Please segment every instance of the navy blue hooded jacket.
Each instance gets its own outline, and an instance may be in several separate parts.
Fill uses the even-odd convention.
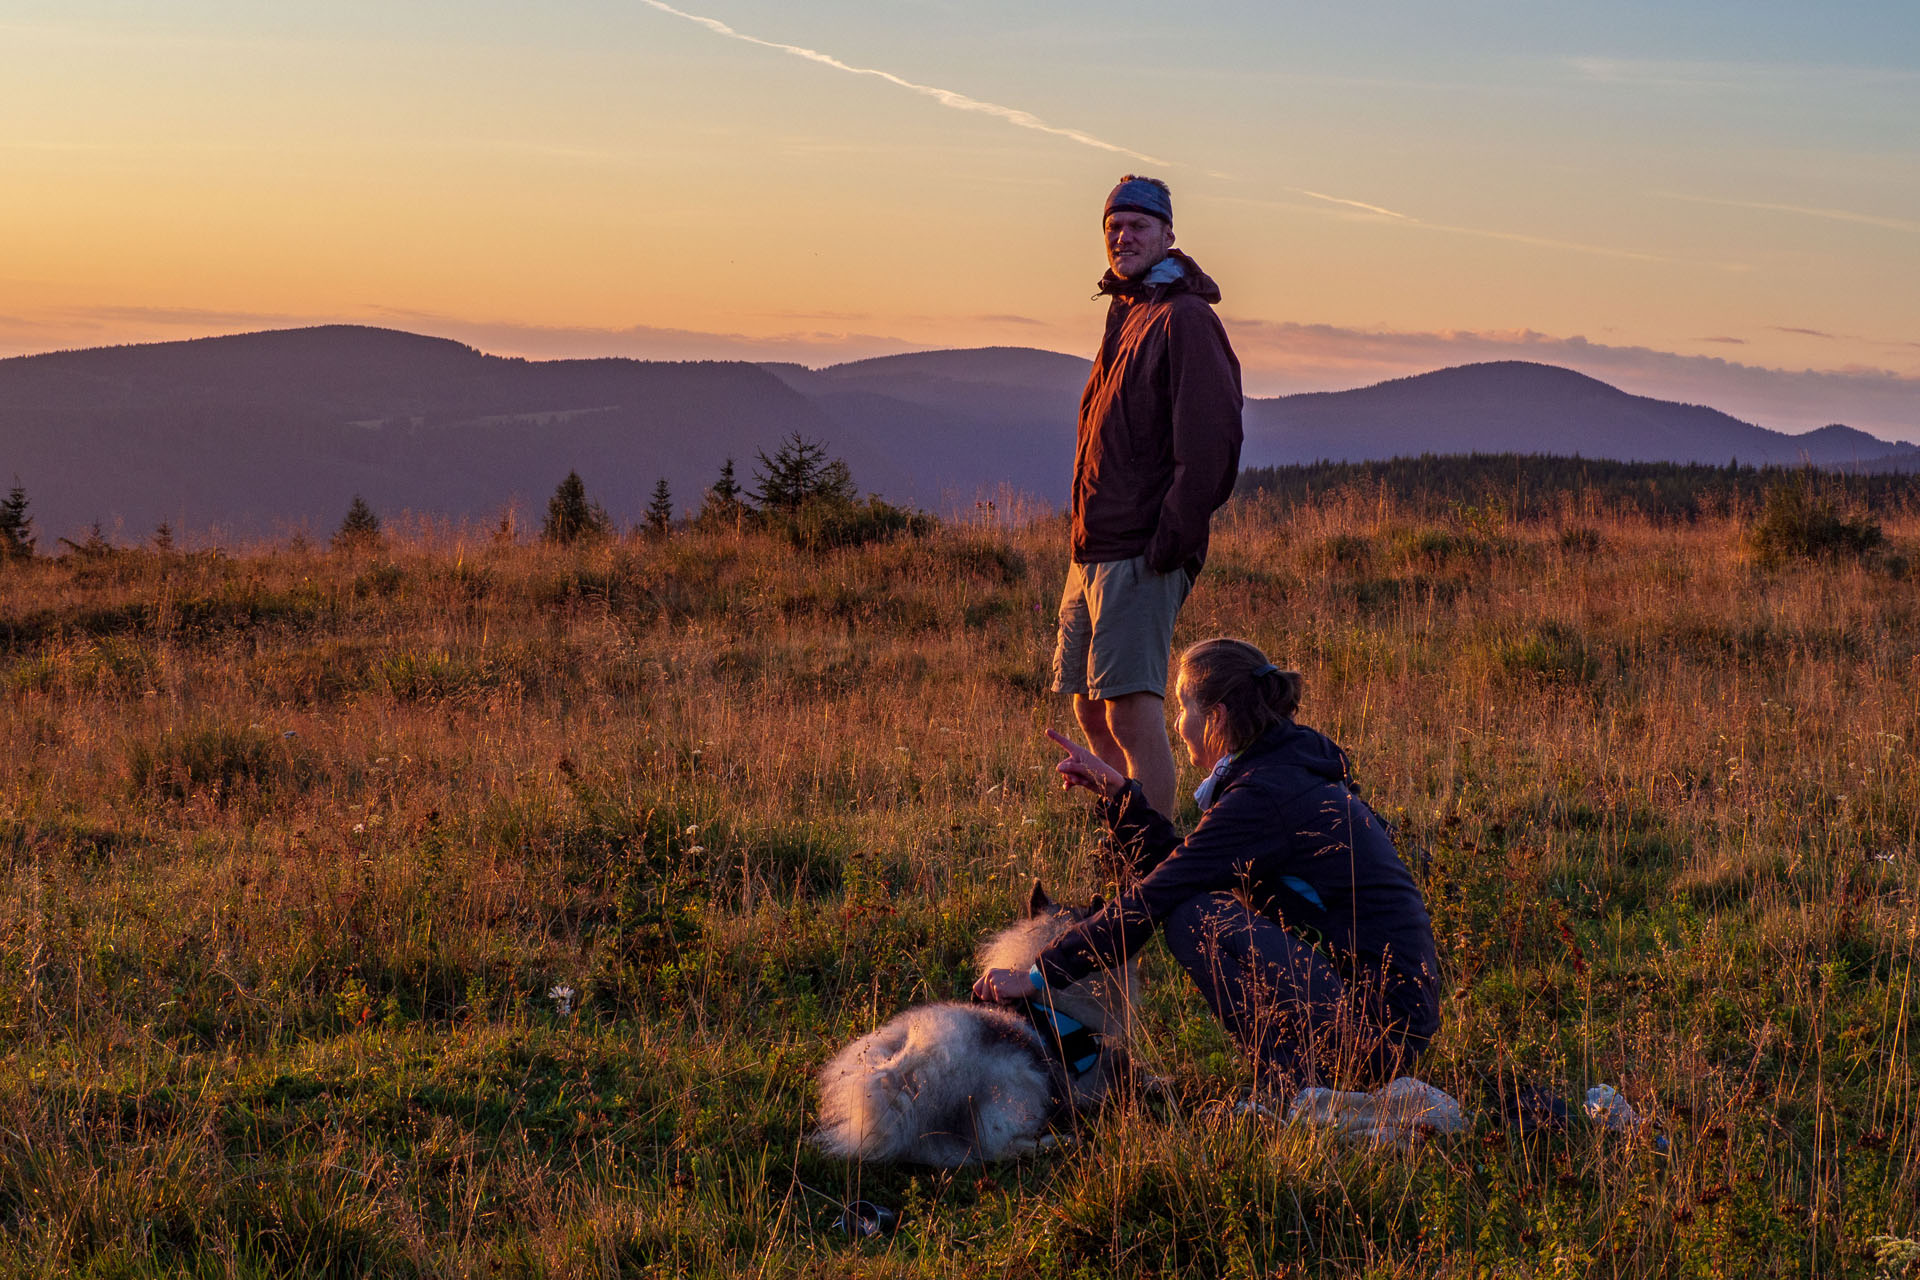
[[[1101,806],[1116,846],[1126,851],[1138,881],[1042,954],[1037,963],[1050,986],[1065,986],[1139,952],[1161,921],[1192,897],[1241,890],[1254,909],[1321,948],[1349,981],[1382,981],[1399,1033],[1424,1040],[1438,1028],[1438,958],[1424,902],[1383,821],[1356,794],[1345,752],[1320,732],[1288,721],[1275,725],[1235,757],[1196,826],[1183,843],[1167,818],[1151,809],[1137,781]]]

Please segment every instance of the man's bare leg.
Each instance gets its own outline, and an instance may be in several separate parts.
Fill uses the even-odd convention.
[[[1124,774],[1131,776],[1125,749],[1115,737],[1109,725],[1107,710],[1108,702],[1076,694],[1073,698],[1073,708],[1076,719],[1087,739],[1089,748],[1105,763]]]
[[[1164,816],[1173,816],[1178,775],[1166,727],[1163,699],[1156,695],[1142,692],[1103,700],[1075,696],[1074,705],[1076,717],[1088,737],[1090,749],[1105,762],[1139,782],[1150,804]]]
[[[1148,801],[1156,811],[1170,818],[1174,815],[1177,773],[1166,724],[1163,700],[1159,695],[1142,692],[1107,700],[1108,727],[1127,757],[1127,773],[1140,783]]]

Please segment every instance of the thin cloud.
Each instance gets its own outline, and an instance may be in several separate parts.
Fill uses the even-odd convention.
[[[51,153],[94,153],[129,149],[127,144],[54,140],[24,139],[0,139],[0,150]]]
[[[1831,340],[1836,335],[1818,329],[1776,325],[1771,327],[1774,331]]]
[[[1783,213],[1870,226],[1920,235],[1920,221],[1894,218],[1851,211],[1769,202],[1746,201],[1709,197],[1663,191],[1656,193],[1666,198],[1687,202],[1771,212]]]
[[[328,318],[309,314],[181,307],[162,307],[117,305],[99,305],[67,309],[66,315],[97,321],[194,327],[242,324],[275,325],[328,323]]]
[[[1168,163],[1151,156],[1095,137],[1078,130],[1049,124],[1026,111],[973,98],[955,91],[914,82],[882,70],[851,65],[825,53],[795,45],[766,40],[739,31],[721,21],[683,11],[658,0],[640,0],[652,8],[696,24],[725,37],[802,58],[846,73],[872,77],[930,98],[951,109],[988,115],[1013,125],[1156,165]]]
[[[1391,225],[1514,243],[1540,248],[1636,261],[1702,267],[1731,272],[1743,272],[1751,269],[1748,264],[1733,262],[1704,262],[1619,247],[1574,242],[1523,233],[1439,223],[1369,203],[1299,188],[1283,189],[1329,204],[1359,210]],[[1335,210],[1248,197],[1221,196],[1216,198],[1269,208],[1304,209],[1331,216]]]
[[[1743,272],[1751,269],[1747,264],[1731,262],[1702,262],[1637,250],[1567,241],[1528,234],[1426,222],[1418,219],[1409,219],[1409,224],[1441,232],[1498,240],[1530,246],[1635,261],[1710,267],[1717,270],[1732,272]]]
[[[1747,345],[1748,339],[1730,336],[1711,336],[1696,339],[1696,341],[1707,343],[1738,345]]]
[[[794,330],[775,334],[753,335],[640,325],[621,327],[547,325],[469,319],[432,312],[380,306],[375,312],[416,332],[455,339],[491,353],[542,359],[617,357],[668,361],[705,360],[790,361],[817,366],[873,356],[928,349],[928,344],[846,329]]]
[[[1353,208],[1392,219],[1420,223],[1412,216],[1379,206],[1355,200],[1330,195],[1302,188],[1286,188],[1289,190],[1316,200]]]
[[[1749,82],[1759,68],[1747,65],[1702,61],[1627,59],[1588,56],[1571,58],[1567,62],[1581,78],[1598,83],[1690,89],[1723,89]]]
[[[1694,90],[1769,89],[1788,84],[1828,80],[1856,87],[1862,83],[1905,86],[1920,78],[1920,72],[1899,68],[1665,59],[1638,59],[1597,56],[1572,57],[1564,61],[1582,79],[1602,84]]]

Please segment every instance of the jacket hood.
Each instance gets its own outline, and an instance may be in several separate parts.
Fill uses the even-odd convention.
[[[1328,780],[1351,786],[1350,765],[1345,751],[1325,735],[1315,729],[1289,721],[1271,727],[1237,757],[1236,764],[1258,760],[1264,764],[1296,767]]]
[[[1182,269],[1181,277],[1154,285],[1119,277],[1110,269],[1105,272],[1098,285],[1098,294],[1136,298],[1158,301],[1177,293],[1190,292],[1211,304],[1218,304],[1222,297],[1218,286],[1190,257],[1179,249],[1169,251],[1168,260],[1177,261]]]

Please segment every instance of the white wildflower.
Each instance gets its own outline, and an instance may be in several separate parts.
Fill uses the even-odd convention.
[[[564,984],[555,984],[546,995],[556,1003],[557,1012],[563,1016],[571,1015],[572,1005],[576,993],[572,987]]]

